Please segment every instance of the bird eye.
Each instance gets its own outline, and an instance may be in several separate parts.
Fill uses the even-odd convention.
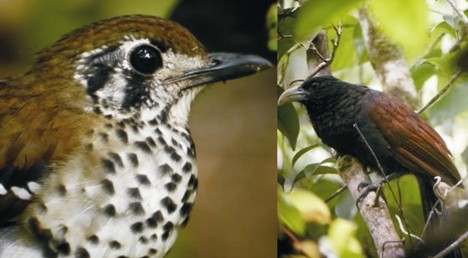
[[[158,69],[162,66],[162,58],[160,53],[156,47],[149,45],[141,45],[131,50],[129,61],[134,70],[140,73],[147,75],[154,73]]]

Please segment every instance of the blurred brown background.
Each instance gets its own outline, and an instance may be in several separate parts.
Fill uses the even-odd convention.
[[[276,257],[276,70],[272,69],[257,75],[211,86],[194,104],[190,123],[193,137],[197,147],[200,186],[196,203],[187,228],[181,231],[180,236],[168,257],[205,257],[209,258],[240,257]],[[234,1],[196,0],[179,1],[169,0],[99,0],[43,0],[39,1],[23,0],[0,0],[0,77],[14,75],[24,71],[33,63],[33,53],[57,40],[61,35],[91,22],[118,15],[138,13],[169,17],[187,27],[204,43],[208,50],[253,53],[266,57],[273,62],[277,55],[267,50],[267,33],[265,18],[269,5],[274,1],[260,0],[253,1],[241,0]]]

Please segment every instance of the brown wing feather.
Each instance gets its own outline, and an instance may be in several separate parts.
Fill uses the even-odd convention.
[[[41,84],[33,81],[23,79],[20,84],[16,78],[11,80],[0,82],[0,184],[9,191],[14,186],[21,187],[29,191],[26,184],[30,181],[34,181],[45,175],[47,165],[63,159],[79,146],[81,136],[91,129],[93,116],[84,112],[82,108],[78,108],[79,102],[86,100],[85,91],[78,86],[72,85],[60,87]],[[21,212],[28,202],[20,199],[10,191],[5,195],[0,195],[0,226]],[[65,83],[63,80],[53,83]]]
[[[447,183],[454,184],[461,179],[457,169],[454,164],[450,152],[445,143],[438,133],[413,111],[406,105],[395,97],[387,94],[381,94],[371,106],[370,118],[377,126],[390,145],[393,157],[402,165],[412,171],[423,173],[427,173],[433,176],[440,176]],[[382,125],[390,125],[385,127]]]

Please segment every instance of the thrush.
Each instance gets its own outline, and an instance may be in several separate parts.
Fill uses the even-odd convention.
[[[63,37],[50,47],[40,51],[34,64],[25,74],[0,80],[0,257],[163,257],[173,245],[180,227],[186,224],[194,201],[198,184],[195,147],[187,124],[191,103],[205,84],[242,77],[265,69],[272,65],[258,56],[226,53],[207,54],[202,45],[188,30],[173,22],[157,17],[134,15],[112,18],[83,27]]]

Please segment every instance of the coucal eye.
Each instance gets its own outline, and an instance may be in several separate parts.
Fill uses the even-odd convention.
[[[130,55],[129,60],[131,65],[135,71],[143,74],[148,75],[153,73],[162,66],[162,60],[161,55],[157,48],[153,46],[149,45],[141,45],[132,49]]]

